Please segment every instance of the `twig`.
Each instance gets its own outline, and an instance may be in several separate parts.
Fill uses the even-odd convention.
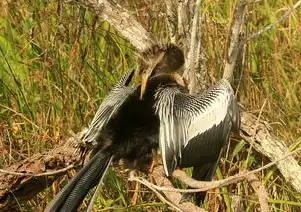
[[[178,207],[182,209],[184,211],[191,212],[189,211],[200,212],[204,212],[207,211],[203,209],[198,207],[191,202],[184,202],[180,204],[180,201],[182,197],[182,194],[177,192],[168,192],[162,191],[162,192],[165,196],[167,198],[171,201]],[[162,186],[170,188],[173,188],[173,185],[166,176],[163,170],[163,166],[159,166],[153,169],[152,175],[156,184]]]
[[[55,171],[52,171],[41,173],[36,174],[26,173],[15,172],[2,169],[0,169],[0,173],[15,175],[22,176],[36,177],[45,176],[55,175],[66,172],[67,171],[75,167],[73,166],[75,165],[70,165],[66,167]]]
[[[146,186],[154,192],[161,201],[169,205],[173,208],[177,210],[178,211],[182,212],[183,210],[176,206],[176,205],[165,198],[164,197],[164,196],[155,189],[152,187],[152,183],[151,183],[147,181],[142,178],[144,180],[136,179],[138,178],[134,176],[133,172],[130,172],[130,175],[129,180],[131,181],[135,181],[139,182],[144,185]]]
[[[247,176],[246,175],[246,180],[248,181],[258,197],[260,207],[260,211],[263,212],[267,212],[271,211],[269,209],[268,201],[267,201],[269,198],[268,193],[265,188],[264,185],[258,178],[255,174],[251,174]]]
[[[240,173],[222,180],[207,182],[209,181],[198,181],[191,178],[183,171],[179,170],[174,171],[172,175],[174,177],[178,179],[182,182],[191,187],[195,188],[197,189],[180,189],[164,187],[158,186],[153,184],[142,178],[139,178],[135,177],[130,180],[139,180],[139,182],[147,182],[154,188],[160,191],[176,192],[187,193],[191,193],[205,191],[225,186],[245,180],[249,175],[252,175],[257,173],[274,165],[292,155],[300,151],[301,149],[301,148],[299,148],[278,160],[276,161],[271,162],[257,169],[251,171],[245,172]]]
[[[38,129],[40,128],[33,122],[29,119],[23,114],[16,111],[2,104],[0,104],[0,106],[12,112],[21,117],[33,126]]]
[[[257,32],[256,32],[245,38],[242,45],[257,37],[258,37],[265,32],[269,30],[282,21],[287,17],[295,10],[301,5],[301,0],[299,0],[294,4],[292,8],[288,9],[281,17],[274,22],[269,25],[268,25],[262,29]]]

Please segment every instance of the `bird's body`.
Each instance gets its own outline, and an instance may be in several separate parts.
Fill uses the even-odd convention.
[[[139,71],[142,79],[141,85],[135,88],[127,87],[133,76],[133,71],[126,74],[117,84],[106,98],[99,108],[83,141],[86,145],[91,144],[94,148],[93,153],[94,157],[85,166],[64,188],[47,207],[45,211],[72,211],[76,210],[90,189],[102,180],[108,167],[113,160],[125,159],[130,162],[136,159],[140,160],[147,155],[151,154],[152,149],[160,147],[164,169],[168,177],[176,168],[194,167],[192,178],[199,180],[211,181],[216,168],[223,148],[229,137],[231,131],[239,129],[240,121],[238,106],[231,85],[226,81],[222,81],[210,88],[202,94],[196,95],[190,95],[184,81],[178,72],[184,64],[184,56],[182,51],[172,44],[163,49],[149,52],[160,55],[151,55],[153,63],[147,60],[142,60],[144,68]],[[200,201],[204,199],[204,193],[201,193]]]

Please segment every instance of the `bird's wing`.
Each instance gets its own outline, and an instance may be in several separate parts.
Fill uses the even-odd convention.
[[[113,116],[114,116],[119,109],[133,92],[135,91],[135,88],[129,87],[128,86],[131,81],[133,77],[134,72],[135,71],[131,70],[122,77],[117,83],[108,95],[103,101],[99,107],[97,111],[85,136],[82,141],[84,143],[90,143],[94,144],[97,143],[97,139],[99,135],[102,130]]]
[[[159,140],[165,173],[169,175],[178,167],[184,167],[195,166],[200,164],[217,160],[221,150],[231,131],[235,129],[239,129],[240,122],[239,109],[230,84],[226,81],[222,81],[216,85],[213,86],[201,95],[190,95],[186,93],[182,93],[177,87],[166,87],[158,88],[155,95],[156,102],[154,106],[155,112],[159,116],[160,122]]]

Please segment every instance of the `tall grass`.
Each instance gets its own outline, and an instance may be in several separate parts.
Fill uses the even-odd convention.
[[[89,123],[99,104],[115,82],[124,72],[135,67],[136,50],[106,22],[99,19],[85,9],[73,4],[61,4],[56,1],[22,1],[5,1],[1,3],[0,20],[0,146],[1,150],[0,167],[7,166],[39,152],[47,151],[68,137],[72,131],[77,132]],[[247,110],[258,114],[264,102],[263,117],[270,122],[274,133],[285,140],[292,149],[300,146],[301,129],[301,11],[299,8],[281,24],[247,44],[243,62],[239,68],[242,78],[238,92],[239,101]],[[202,7],[202,40],[209,81],[214,82],[221,77],[229,27],[235,4],[232,0],[218,1],[204,0]],[[138,184],[139,195],[133,206],[132,202],[136,185],[124,181],[125,174],[110,172],[95,209],[107,207],[113,208],[117,211],[164,211],[168,208],[158,201],[153,193]],[[298,211],[301,206],[301,195],[296,193],[286,183],[275,167],[259,173],[259,177],[266,186],[270,195],[269,203],[273,211]],[[222,178],[235,174],[244,168],[253,169],[269,161],[254,151],[247,157],[248,144],[243,141],[231,140],[227,152],[222,159],[217,177]],[[272,22],[280,16],[294,3],[290,0],[280,1],[265,0],[248,6],[245,28],[246,36]],[[258,211],[258,200],[247,183],[243,182],[210,193],[208,203],[204,205],[212,212],[214,208],[231,211],[231,198],[238,196],[241,198],[243,206],[249,211]],[[162,38],[166,35],[163,13],[165,9],[162,2],[148,0],[146,1],[122,1],[123,6],[130,10],[145,27]],[[47,192],[28,202],[25,207],[40,210],[52,196],[52,192]]]

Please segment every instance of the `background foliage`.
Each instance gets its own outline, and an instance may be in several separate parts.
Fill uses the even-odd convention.
[[[0,154],[0,168],[4,167],[31,156],[36,153],[48,150],[88,125],[102,100],[115,82],[125,71],[135,68],[136,54],[135,49],[125,40],[106,22],[100,20],[89,12],[75,4],[62,4],[62,1],[31,1],[27,0],[13,1],[6,0],[0,3]],[[272,127],[274,134],[284,139],[291,150],[300,146],[301,138],[301,9],[297,9],[286,20],[248,44],[242,57],[243,61],[238,68],[240,81],[237,91],[238,99],[245,110],[258,114],[262,109],[264,119],[268,120]],[[226,0],[215,1],[206,0],[202,4],[202,39],[204,58],[203,62],[206,68],[208,84],[220,79],[227,42],[228,32],[236,1]],[[124,180],[128,175],[111,171],[95,207],[100,211],[112,209],[119,211],[127,210],[134,211],[164,211],[168,208],[162,203],[147,189],[137,184],[130,184]],[[262,172],[259,177],[268,189],[270,196],[269,202],[273,211],[299,211],[301,206],[301,195],[294,192],[283,180],[276,167]],[[246,168],[253,169],[269,161],[254,151],[247,158],[248,144],[239,140],[231,140],[217,172],[218,179],[232,175]],[[166,34],[164,2],[150,0],[120,1],[122,5],[133,13],[147,30],[151,31],[161,38],[165,38]],[[245,28],[246,36],[277,20],[294,2],[290,0],[278,1],[265,0],[248,4]],[[209,200],[205,206],[211,210],[230,211],[235,199],[240,199],[247,211],[257,211],[258,201],[246,182],[210,192]],[[54,186],[19,208],[24,210],[42,210],[57,190],[55,186]],[[137,198],[134,194],[135,189],[139,191]]]

